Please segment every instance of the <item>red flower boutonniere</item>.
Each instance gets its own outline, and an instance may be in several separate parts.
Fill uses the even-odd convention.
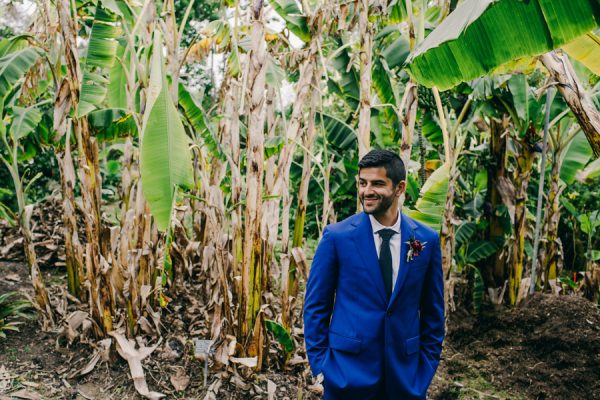
[[[424,249],[427,242],[423,242],[423,243],[413,237],[412,237],[408,240],[410,241],[405,242],[409,247],[407,254],[407,260],[405,261],[409,262],[413,260],[413,258],[419,256],[419,255],[423,250]]]

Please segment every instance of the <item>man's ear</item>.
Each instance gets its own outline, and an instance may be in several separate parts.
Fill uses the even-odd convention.
[[[396,197],[400,197],[401,194],[405,192],[406,188],[406,182],[405,180],[401,180],[396,187],[397,191]]]

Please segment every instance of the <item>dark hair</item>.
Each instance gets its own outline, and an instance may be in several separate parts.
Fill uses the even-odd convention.
[[[366,154],[358,163],[359,171],[363,168],[382,167],[385,169],[387,177],[391,179],[394,187],[400,182],[406,179],[406,172],[404,164],[400,157],[392,151],[380,149],[375,149]]]

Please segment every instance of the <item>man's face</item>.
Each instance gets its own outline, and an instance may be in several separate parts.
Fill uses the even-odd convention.
[[[397,208],[400,195],[404,192],[405,186],[405,182],[401,181],[394,187],[391,179],[387,177],[385,168],[381,167],[360,168],[359,175],[359,196],[364,212],[368,214],[372,214],[376,216],[384,214],[387,210],[393,207]]]

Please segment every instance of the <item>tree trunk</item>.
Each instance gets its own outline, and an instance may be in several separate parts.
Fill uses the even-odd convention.
[[[74,117],[73,126],[77,139],[79,154],[79,174],[81,189],[87,245],[86,247],[85,260],[90,287],[92,314],[103,330],[103,335],[112,330],[112,320],[110,283],[106,279],[106,275],[101,272],[100,259],[101,255],[100,236],[101,227],[100,216],[101,192],[101,182],[98,159],[98,146],[95,138],[91,137],[86,117],[79,119]],[[67,64],[67,80],[69,87],[71,104],[76,115],[79,101],[79,95],[81,84],[81,74],[76,44],[77,26],[75,19],[71,14],[71,3],[67,0],[60,0],[57,5],[64,48],[64,54]]]
[[[579,81],[567,56],[558,54],[555,50],[541,56],[540,59],[544,65],[558,84],[558,89],[578,121],[581,128],[585,134],[593,150],[596,157],[600,157],[600,114],[592,101],[590,96],[585,90]]]
[[[245,343],[246,336],[250,334],[247,350],[248,356],[258,356],[258,369],[262,367],[263,341],[262,326],[257,318],[260,310],[263,280],[267,278],[262,276],[262,246],[260,225],[261,219],[264,152],[265,89],[266,63],[266,43],[264,37],[263,12],[263,0],[256,0],[252,10],[253,20],[250,34],[251,40],[251,50],[249,56],[248,85],[248,126],[247,143],[246,198],[242,269],[242,311],[245,315],[241,332]]]
[[[360,98],[359,117],[358,140],[359,160],[370,151],[370,129],[371,107],[370,101],[372,76],[371,78],[372,62],[372,28],[369,22],[369,0],[360,0],[358,4],[359,6],[359,35],[361,39],[360,64]]]
[[[544,240],[541,245],[539,256],[540,263],[543,273],[543,286],[545,290],[550,289],[550,281],[557,279],[557,267],[562,256],[558,250],[562,247],[558,235],[558,228],[560,220],[560,195],[566,186],[560,181],[560,172],[562,165],[562,147],[560,143],[553,153],[553,164],[544,220],[543,235]]]
[[[504,118],[502,124],[491,118],[490,127],[490,153],[493,160],[488,169],[488,189],[487,194],[490,205],[490,222],[488,232],[488,240],[497,243],[503,243],[505,233],[498,212],[503,203],[498,186],[500,179],[504,179],[506,175],[506,168],[505,164],[506,154],[506,136],[503,136],[508,120]],[[488,266],[482,275],[486,280],[488,286],[497,289],[503,286],[508,277],[506,269],[507,263],[506,256],[506,252],[500,249],[492,256],[486,264]]]
[[[517,167],[514,178],[515,192],[515,209],[513,226],[514,238],[511,251],[509,277],[509,297],[511,305],[515,305],[517,298],[522,278],[524,266],[524,254],[526,230],[527,198],[527,191],[528,185],[531,175],[534,158],[534,154],[528,142],[525,139],[515,144],[520,150],[517,156]]]

